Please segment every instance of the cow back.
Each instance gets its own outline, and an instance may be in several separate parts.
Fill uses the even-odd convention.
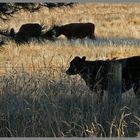
[[[24,24],[24,26],[23,24],[19,30],[18,35],[34,36],[32,37],[36,36],[39,36],[41,34],[42,28],[39,24]]]
[[[140,56],[135,56],[133,57],[128,58],[124,59],[123,60],[123,76],[127,78],[128,77],[132,79],[132,80],[139,79],[140,79]]]
[[[92,38],[96,37],[94,35],[95,25],[92,23],[73,23],[65,25],[64,25],[60,27],[59,32],[59,34],[61,34],[65,35],[68,39],[74,38],[78,38],[91,37],[89,38],[94,37]]]

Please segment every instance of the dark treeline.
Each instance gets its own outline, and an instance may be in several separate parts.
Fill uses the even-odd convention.
[[[29,12],[34,12],[38,10],[42,7],[46,7],[50,9],[53,8],[57,7],[68,6],[72,7],[74,3],[64,3],[60,2],[62,3],[0,3],[0,19],[4,20],[8,20],[8,16],[12,16],[12,14],[19,10],[23,9],[24,10],[31,11]]]

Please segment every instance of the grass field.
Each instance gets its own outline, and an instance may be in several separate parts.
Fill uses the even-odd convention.
[[[140,4],[118,4],[84,3],[82,4],[77,4],[72,7],[66,7],[50,9],[46,8],[42,8],[38,11],[33,13],[21,10],[17,12],[7,21],[0,21],[0,29],[13,28],[17,31],[22,24],[30,22],[37,22],[45,25],[47,30],[48,29],[55,24],[59,25],[74,22],[93,22],[95,25],[95,34],[97,39],[94,41],[89,39],[68,41],[64,36],[60,36],[57,40],[53,42],[47,40],[43,42],[38,42],[34,40],[29,44],[18,45],[13,41],[7,41],[5,45],[0,46],[0,136],[15,136],[22,137],[26,136],[39,137],[71,137],[75,136],[82,137],[97,137],[107,136],[114,137],[140,137],[140,100],[136,99],[132,89],[123,95],[121,110],[117,110],[116,115],[112,120],[108,120],[106,109],[106,96],[100,108],[97,102],[97,96],[95,92],[91,92],[85,84],[85,83],[78,75],[70,77],[65,74],[66,69],[69,67],[69,62],[76,56],[86,56],[88,60],[103,59],[110,59],[114,57],[123,58],[138,55],[140,54]],[[107,121],[105,126],[104,121]]]

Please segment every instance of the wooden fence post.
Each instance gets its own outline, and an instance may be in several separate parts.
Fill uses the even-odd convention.
[[[122,84],[122,66],[121,62],[117,61],[114,61],[110,62],[110,64],[108,70],[108,113],[110,114],[107,114],[111,117],[115,116],[114,115],[114,111],[116,109],[114,108],[119,109],[119,107],[121,103],[122,93],[121,94]]]
[[[101,116],[100,121],[103,127],[105,132],[105,136],[109,137],[110,135],[110,126],[112,121],[114,117],[114,116],[118,115],[120,108],[121,104],[122,92],[121,94],[122,86],[122,66],[121,62],[120,62],[116,60],[113,60],[109,62],[108,67],[108,73],[107,77],[108,81],[108,96],[107,101],[106,101],[102,111],[101,112],[100,116]],[[116,132],[111,132],[114,133]],[[111,123],[108,123],[109,122]]]

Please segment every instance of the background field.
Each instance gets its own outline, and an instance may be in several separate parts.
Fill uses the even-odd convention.
[[[69,63],[72,58],[76,56],[86,56],[88,60],[103,59],[110,59],[114,57],[123,58],[140,54],[140,4],[109,4],[85,3],[83,4],[77,4],[72,7],[66,7],[50,9],[44,8],[39,9],[39,11],[31,13],[27,11],[21,10],[17,12],[7,21],[0,21],[0,29],[13,28],[17,31],[23,23],[36,22],[46,25],[46,29],[48,29],[55,24],[59,25],[74,22],[93,22],[96,28],[95,33],[97,39],[94,41],[89,39],[68,41],[64,36],[60,36],[55,42],[50,41],[40,42],[34,40],[29,44],[18,45],[13,41],[7,41],[5,45],[0,46],[0,136],[40,136],[67,136],[93,136],[136,137],[140,137],[140,110],[139,99],[136,99],[132,89],[123,95],[123,101],[121,110],[117,111],[114,119],[107,122],[107,126],[102,123],[106,120],[108,120],[105,109],[106,99],[104,96],[104,101],[101,105],[101,109],[99,106],[96,99],[96,93],[90,91],[83,81],[78,75],[70,77],[65,74],[66,69],[69,67]]]

